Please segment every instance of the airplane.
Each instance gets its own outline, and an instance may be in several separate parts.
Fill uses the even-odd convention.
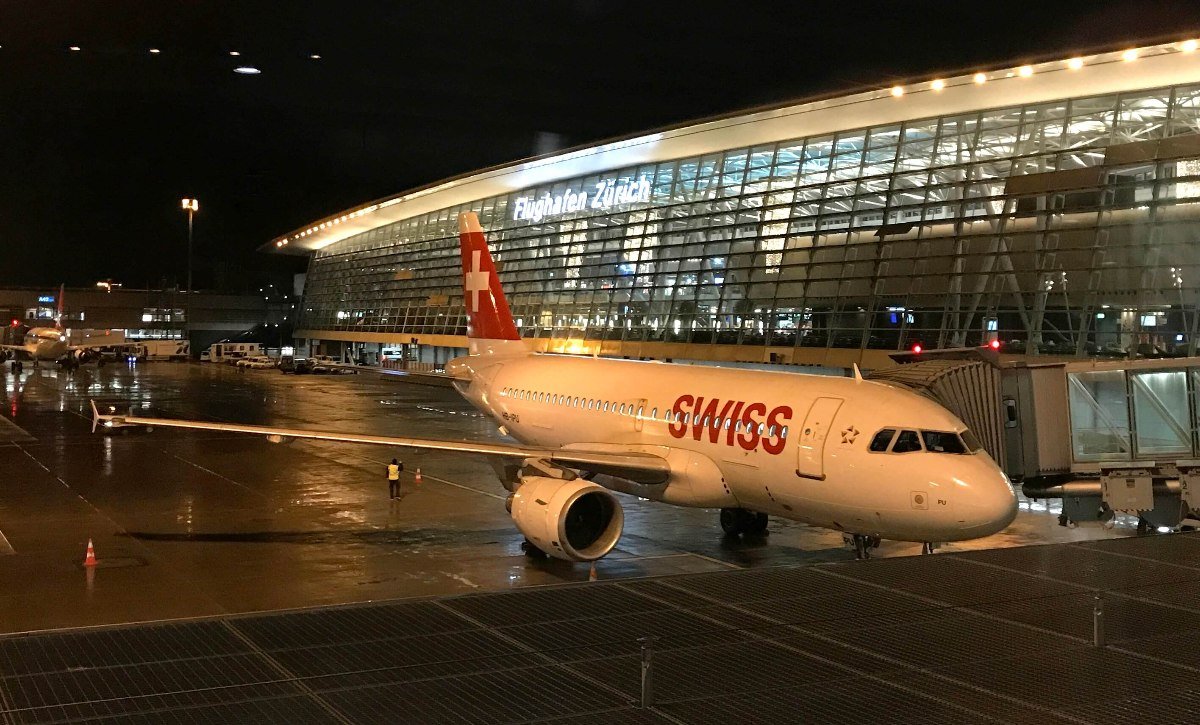
[[[62,361],[69,369],[99,358],[99,352],[94,347],[70,345],[66,331],[62,328],[64,285],[59,290],[54,327],[32,327],[26,333],[21,345],[0,344],[0,362],[13,358],[13,373],[23,372],[23,360],[17,358],[24,358],[34,361],[35,368],[40,361]]]
[[[935,544],[984,537],[1005,529],[1015,518],[1018,501],[1009,480],[959,419],[931,400],[906,389],[864,379],[855,366],[854,378],[533,353],[521,341],[477,216],[469,211],[458,218],[470,354],[450,361],[446,370],[456,390],[519,444],[448,441],[100,413],[93,402],[93,427],[160,426],[261,434],[271,440],[312,439],[470,453],[491,457],[509,495],[505,503],[530,555],[589,563],[609,554],[622,534],[624,515],[614,491],[679,506],[720,509],[720,524],[726,535],[763,534],[771,515],[839,531],[861,560],[884,539],[919,542],[930,552]]]

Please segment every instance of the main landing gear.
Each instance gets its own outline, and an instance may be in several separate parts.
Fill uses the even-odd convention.
[[[545,559],[549,557],[545,552],[527,539],[524,539],[520,545],[520,547],[525,556],[531,559]]]
[[[753,535],[762,535],[766,533],[769,520],[768,515],[739,508],[722,508],[720,512],[720,523],[724,532],[732,537],[742,534]]]
[[[856,560],[866,560],[870,558],[871,549],[878,548],[881,542],[880,537],[857,534],[843,534],[843,539],[845,543],[853,548]]]

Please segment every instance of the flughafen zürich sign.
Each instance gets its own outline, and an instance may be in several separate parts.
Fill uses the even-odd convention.
[[[621,182],[611,179],[602,180],[597,183],[593,192],[568,190],[554,196],[547,192],[536,199],[529,197],[518,197],[514,204],[513,220],[538,222],[564,214],[580,211],[584,209],[605,210],[617,205],[631,203],[645,203],[650,201],[651,191],[650,182],[644,177]]]

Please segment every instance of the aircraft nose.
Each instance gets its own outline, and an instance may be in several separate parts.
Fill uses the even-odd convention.
[[[961,517],[963,538],[978,538],[991,535],[1007,528],[1015,519],[1018,509],[1016,493],[1007,477],[990,458],[983,457],[976,471],[969,481],[968,490],[957,508]]]

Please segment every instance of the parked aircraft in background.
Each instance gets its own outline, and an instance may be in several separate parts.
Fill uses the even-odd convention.
[[[468,212],[459,218],[464,291],[469,320],[470,355],[451,361],[446,371],[460,393],[520,445],[444,441],[98,413],[93,403],[94,426],[152,425],[264,434],[272,440],[304,438],[475,453],[499,460],[511,515],[530,548],[567,561],[593,561],[609,553],[621,537],[624,517],[614,490],[674,505],[720,509],[720,526],[730,535],[762,533],[771,515],[841,531],[863,559],[882,538],[933,543],[972,539],[996,533],[1014,521],[1018,503],[1009,481],[961,421],[936,403],[905,389],[856,377],[848,378],[530,353],[521,341],[476,215]]]
[[[6,344],[0,346],[0,361],[13,360],[14,372],[21,372],[24,361],[33,361],[35,366],[42,361],[61,362],[68,367],[74,368],[81,364],[100,359],[97,345],[78,346],[69,344],[68,335],[62,326],[64,286],[60,286],[57,302],[57,309],[54,327],[33,327],[27,331],[21,344],[17,345]]]

